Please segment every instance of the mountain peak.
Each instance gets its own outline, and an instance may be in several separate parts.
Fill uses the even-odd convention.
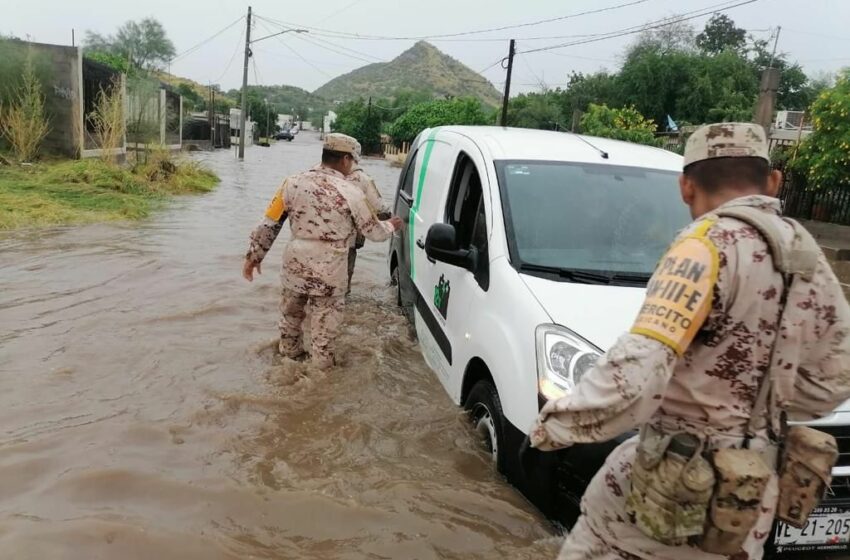
[[[501,95],[491,84],[469,68],[426,41],[420,40],[390,62],[371,64],[333,79],[315,91],[316,95],[333,102],[342,102],[368,96],[392,98],[400,91],[417,91],[430,93],[435,98],[470,96],[478,98],[487,105],[496,106],[500,103]]]

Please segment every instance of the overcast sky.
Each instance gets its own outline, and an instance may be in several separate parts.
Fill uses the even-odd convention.
[[[263,18],[325,30],[377,36],[408,37],[463,32],[532,22],[628,3],[636,0],[359,0],[290,1],[272,0],[146,0],[142,2],[121,2],[114,0],[32,0],[3,11],[0,32],[45,43],[71,44],[71,30],[75,28],[78,44],[86,29],[109,34],[125,21],[151,16],[161,21],[180,54],[236,21],[252,5],[255,13]],[[832,72],[850,64],[850,0],[761,0],[725,12],[737,23],[759,37],[770,37],[770,28],[782,26],[778,49],[801,63],[808,73]],[[248,83],[295,85],[312,91],[331,78],[373,61],[389,60],[411,46],[415,40],[372,40],[332,38],[315,31],[304,35],[289,34],[254,44],[256,69],[252,64]],[[507,54],[507,38],[516,37],[519,51],[567,42],[571,39],[526,39],[522,38],[596,34],[622,29],[676,14],[718,5],[722,0],[645,0],[634,5],[550,23],[463,37],[459,40],[431,39],[432,44],[479,72]],[[535,90],[541,81],[552,87],[562,85],[571,71],[591,72],[603,68],[617,70],[623,50],[635,37],[629,36],[516,57],[513,92]],[[171,72],[204,83],[219,83],[227,90],[241,83],[243,21],[172,64]],[[259,20],[252,37],[260,37],[281,30],[269,21]],[[497,64],[483,74],[501,90],[504,72]],[[690,21],[699,31],[707,16]]]

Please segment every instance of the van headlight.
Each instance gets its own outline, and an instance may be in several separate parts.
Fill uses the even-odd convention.
[[[561,326],[552,324],[545,324],[537,327],[536,332],[536,339],[538,382],[539,393],[548,400],[556,399],[570,393],[582,376],[594,366],[601,355],[600,351],[571,331]]]

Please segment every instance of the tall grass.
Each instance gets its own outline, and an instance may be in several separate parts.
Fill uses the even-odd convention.
[[[28,56],[25,62],[21,85],[16,97],[9,107],[4,109],[0,106],[0,132],[7,140],[11,146],[15,158],[22,162],[32,162],[38,154],[42,142],[49,131],[48,119],[45,114],[41,82],[36,75],[31,56]]]
[[[144,163],[131,168],[96,159],[39,163],[29,167],[9,166],[0,168],[0,230],[49,225],[143,219],[166,202],[169,195],[209,192],[217,183],[219,178],[192,161],[171,160],[169,156],[157,152]],[[163,165],[162,161],[169,161],[171,165]]]
[[[95,135],[101,150],[101,159],[109,164],[117,161],[117,151],[123,144],[125,132],[124,98],[122,84],[120,78],[114,78],[108,87],[99,89],[94,109],[90,117],[94,127]]]

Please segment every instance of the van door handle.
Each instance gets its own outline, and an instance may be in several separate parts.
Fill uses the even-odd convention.
[[[418,247],[423,250],[425,250],[425,244],[422,238],[421,238],[416,241],[417,248]],[[426,257],[428,261],[432,263],[436,263],[435,259],[427,255],[427,253],[426,252]]]

